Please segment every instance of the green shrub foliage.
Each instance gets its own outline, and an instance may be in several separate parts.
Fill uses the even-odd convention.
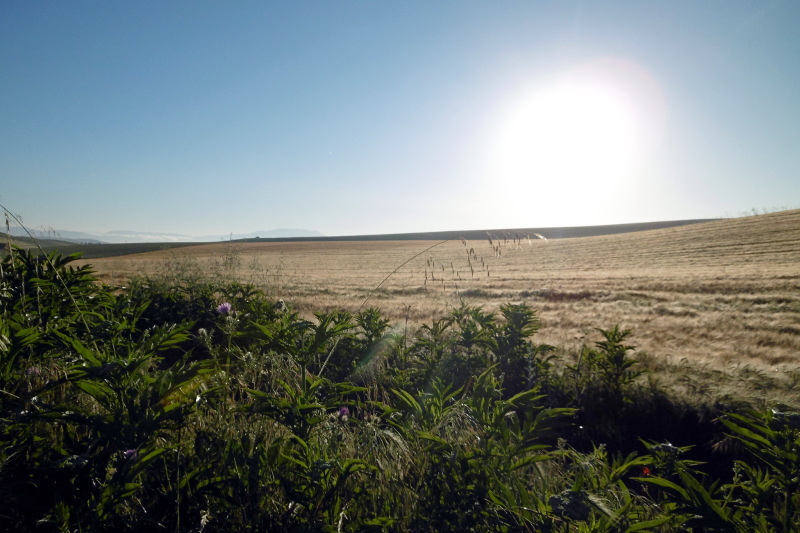
[[[246,284],[198,280],[137,280],[125,289],[100,286],[89,267],[73,267],[76,256],[47,255],[14,249],[0,263],[0,530],[7,531],[651,531],[797,531],[800,520],[800,414],[782,411],[694,412],[640,376],[630,332],[616,327],[598,330],[600,341],[584,348],[574,361],[553,347],[534,342],[539,323],[534,310],[523,304],[503,304],[497,314],[464,303],[445,317],[410,332],[393,328],[378,309],[318,313],[310,320]],[[725,452],[709,455],[707,443],[713,439]]]

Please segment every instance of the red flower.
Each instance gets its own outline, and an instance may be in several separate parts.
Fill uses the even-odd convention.
[[[642,469],[642,475],[645,476],[650,476],[652,473],[651,469],[649,467],[645,466]]]

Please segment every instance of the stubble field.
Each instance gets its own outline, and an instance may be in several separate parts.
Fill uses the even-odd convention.
[[[556,240],[523,235],[489,235],[483,240],[224,243],[90,260],[104,282],[123,285],[133,276],[199,277],[223,276],[254,284],[306,315],[336,308],[377,307],[402,330],[444,316],[463,301],[492,311],[504,303],[526,303],[536,310],[543,325],[536,339],[569,352],[594,339],[594,328],[616,325],[633,330],[638,353],[647,366],[664,374],[681,367],[679,386],[692,394],[707,394],[723,376],[727,388],[714,392],[734,396],[740,392],[765,389],[785,391],[787,402],[800,391],[800,209],[769,214],[632,233]]]

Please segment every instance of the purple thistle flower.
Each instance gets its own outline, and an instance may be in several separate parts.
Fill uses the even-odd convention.
[[[125,459],[135,459],[138,455],[137,450],[135,449],[129,449],[125,451],[124,450],[123,455]]]
[[[224,302],[217,307],[216,310],[219,314],[226,315],[232,312],[232,305],[228,302]]]
[[[345,420],[349,417],[350,413],[350,409],[346,406],[342,406],[341,408],[340,406],[338,413],[339,417]]]

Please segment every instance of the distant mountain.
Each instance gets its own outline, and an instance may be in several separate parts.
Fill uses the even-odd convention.
[[[320,232],[308,230],[279,228],[279,229],[259,231],[243,234],[238,234],[195,236],[180,234],[156,232],[142,232],[131,230],[117,230],[98,234],[94,234],[65,230],[50,229],[44,230],[28,230],[36,239],[56,239],[62,241],[84,244],[123,243],[137,243],[160,242],[168,243],[187,242],[217,242],[223,240],[232,240],[258,238],[324,237]],[[22,227],[10,227],[11,236],[28,237],[28,233]]]
[[[100,237],[82,232],[63,230],[58,230],[50,228],[43,230],[39,230],[31,229],[27,231],[20,227],[9,227],[9,234],[16,237],[22,237],[27,238],[31,235],[35,238],[41,240],[53,240],[83,244],[100,244],[104,242]]]
[[[305,237],[322,237],[325,235],[317,231],[300,229],[296,229],[278,228],[280,229],[258,231],[247,234],[233,234],[226,238],[239,239],[266,238],[282,238]]]
[[[153,242],[200,242],[208,240],[218,240],[212,238],[196,237],[180,234],[157,232],[143,232],[131,230],[115,230],[98,235],[98,237],[108,243],[130,243]]]

